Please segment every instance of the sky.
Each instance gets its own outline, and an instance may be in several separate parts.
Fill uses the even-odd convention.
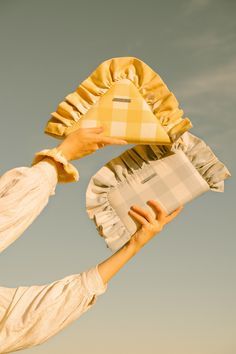
[[[192,133],[204,140],[231,172],[232,177],[226,181],[224,194],[210,191],[187,205],[181,214],[147,245],[109,282],[107,292],[99,297],[94,307],[72,324],[42,345],[21,351],[30,354],[116,354],[120,353],[131,354],[236,354],[236,316],[235,299],[236,295],[235,224],[235,161],[236,25],[236,2],[232,0],[183,0],[175,1],[145,0],[122,0],[118,2],[102,0],[96,2],[69,0],[0,0],[0,123],[0,150],[1,154],[0,173],[19,166],[30,166],[35,151],[56,146],[59,141],[43,133],[44,126],[59,103],[83,81],[102,62],[110,58],[124,56],[134,56],[142,60],[158,73],[178,100],[185,114],[193,123]],[[79,183],[58,184],[55,195],[51,197],[47,206],[22,236],[2,253],[0,259],[0,272],[1,286],[13,287],[48,283],[72,274],[79,273],[97,264],[111,255],[85,211],[85,193],[89,180],[102,165],[120,153],[128,147],[107,147],[92,155],[73,163],[79,169],[80,179]]]

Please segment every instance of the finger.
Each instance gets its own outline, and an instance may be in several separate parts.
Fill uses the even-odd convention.
[[[88,133],[97,134],[95,133],[100,133],[104,131],[104,127],[100,126],[101,127],[95,127],[85,128],[81,128]]]
[[[117,145],[121,145],[128,144],[128,142],[122,139],[108,137],[106,136],[101,136],[97,137],[98,140],[97,141],[98,143],[102,143],[106,145],[110,145],[114,144]]]
[[[137,222],[138,221],[141,225],[145,225],[148,224],[148,221],[143,217],[139,214],[133,210],[129,210],[129,212],[128,213],[135,218]]]
[[[88,145],[86,150],[90,153],[92,153],[98,150],[98,145],[96,144],[90,144]]]
[[[174,219],[182,210],[183,209],[183,205],[182,205],[175,210],[169,215],[167,216],[166,221],[168,223]]]
[[[133,209],[130,209],[135,211],[146,219],[149,223],[153,223],[154,221],[154,219],[150,213],[146,210],[142,208],[137,205],[133,205],[131,208]]]
[[[158,219],[163,219],[167,216],[167,212],[165,210],[157,201],[153,200],[149,200],[147,203],[152,207],[157,215]]]
[[[104,148],[106,145],[102,143],[98,143],[97,145],[99,149]]]

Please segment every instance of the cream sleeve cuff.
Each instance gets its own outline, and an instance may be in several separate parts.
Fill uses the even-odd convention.
[[[44,149],[40,151],[35,153],[31,166],[35,165],[36,164],[45,158],[45,156],[50,157],[55,161],[60,163],[58,165],[57,163],[58,178],[58,182],[61,183],[75,182],[79,180],[79,173],[78,171],[65,157],[57,148],[54,148],[50,149]]]
[[[97,265],[82,273],[82,278],[86,288],[89,294],[97,296],[102,294],[107,290],[108,284],[109,283],[104,284],[100,274],[98,270],[98,263]]]

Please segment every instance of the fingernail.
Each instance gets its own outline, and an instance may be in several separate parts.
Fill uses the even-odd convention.
[[[153,203],[155,201],[153,200],[148,200],[147,203]]]

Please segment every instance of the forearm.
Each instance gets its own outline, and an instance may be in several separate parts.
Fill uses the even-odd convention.
[[[101,277],[105,285],[131,258],[135,256],[137,252],[139,252],[142,247],[141,245],[137,243],[135,237],[134,236],[121,248],[117,251],[110,257],[104,261],[99,264],[98,265],[98,270]]]

